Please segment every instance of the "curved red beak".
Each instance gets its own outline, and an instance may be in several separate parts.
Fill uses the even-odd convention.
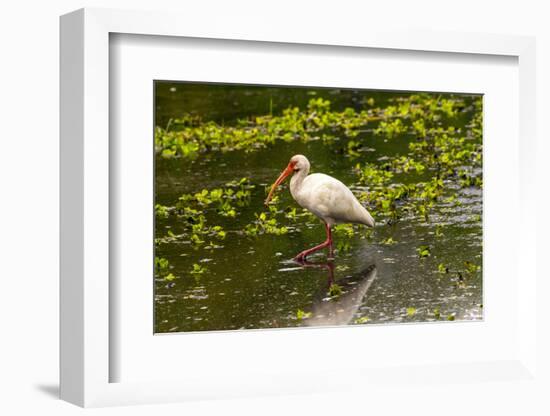
[[[280,175],[272,186],[268,195],[265,201],[265,205],[268,205],[276,188],[290,175],[293,173],[293,169],[295,165],[295,163],[289,163],[287,167],[285,169]]]

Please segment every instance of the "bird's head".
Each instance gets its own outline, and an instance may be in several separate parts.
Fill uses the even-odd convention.
[[[287,166],[280,175],[272,186],[269,193],[267,199],[266,197],[265,204],[267,205],[271,199],[274,192],[277,187],[290,175],[295,174],[299,172],[303,172],[307,175],[310,167],[310,163],[306,157],[302,155],[294,155],[290,160]]]

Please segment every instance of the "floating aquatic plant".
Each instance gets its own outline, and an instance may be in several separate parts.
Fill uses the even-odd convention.
[[[355,233],[354,228],[352,224],[338,224],[333,227],[333,231],[336,236],[344,238],[349,238],[353,237]]]
[[[481,267],[469,261],[465,261],[464,264],[466,268],[466,271],[471,274],[476,272],[480,270],[481,268]]]
[[[277,219],[273,217],[269,218],[265,212],[259,213],[261,214],[256,214],[256,220],[252,223],[247,225],[244,230],[244,233],[249,236],[257,236],[263,234],[279,235],[283,235],[288,233],[288,228],[284,225],[282,226],[278,225]]]
[[[155,207],[155,214],[157,218],[165,219],[168,218],[170,209],[169,207],[161,205],[162,204],[156,204]]]
[[[404,124],[400,118],[390,121],[381,121],[379,125],[375,131],[376,134],[384,135],[386,138],[391,139],[402,134],[407,131],[407,127]]]
[[[312,313],[310,312],[306,312],[300,309],[299,308],[296,312],[296,319],[298,320],[302,320],[310,318],[312,315]]]
[[[164,258],[159,257],[155,257],[154,262],[155,260],[155,268],[156,272],[160,274],[165,272],[168,270],[170,265],[168,260]]]
[[[164,280],[169,282],[175,280],[176,278],[175,274],[169,273],[168,274],[164,276]]]
[[[207,268],[197,263],[194,263],[190,272],[192,274],[202,274],[206,272],[207,270]]]
[[[170,270],[172,267],[167,259],[159,257],[155,257],[154,261],[155,269],[155,278],[161,279],[165,281],[170,282],[176,279],[176,277]]]
[[[421,245],[416,249],[419,257],[421,258],[425,258],[431,256],[430,247],[426,245]]]
[[[329,288],[328,291],[328,296],[330,296],[332,298],[336,298],[340,296],[343,292],[343,290],[341,286],[335,283],[332,283]]]

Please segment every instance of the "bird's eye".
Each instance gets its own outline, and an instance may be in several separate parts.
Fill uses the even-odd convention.
[[[300,169],[296,167],[292,170],[295,172],[299,171]]]

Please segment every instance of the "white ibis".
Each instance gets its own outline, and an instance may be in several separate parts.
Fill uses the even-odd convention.
[[[310,211],[324,222],[327,236],[324,242],[316,246],[301,252],[293,258],[297,261],[304,261],[308,255],[329,246],[329,257],[333,258],[333,244],[331,232],[331,227],[338,223],[356,223],[374,227],[374,219],[360,203],[349,189],[340,181],[330,176],[320,173],[309,174],[310,164],[307,158],[302,155],[296,155],[291,158],[289,163],[272,186],[264,204],[268,204],[275,190],[288,176],[293,175],[290,182],[290,191],[292,196],[300,206]]]

